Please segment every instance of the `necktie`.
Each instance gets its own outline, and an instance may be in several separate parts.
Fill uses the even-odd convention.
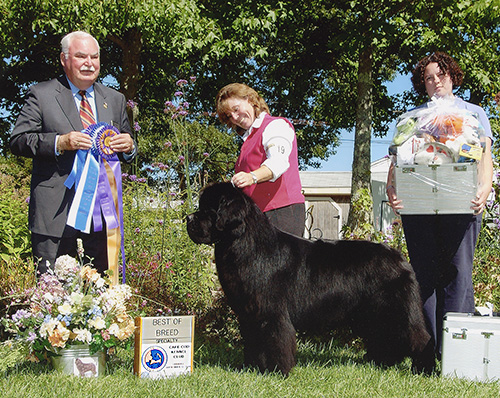
[[[91,108],[86,96],[86,91],[84,90],[80,90],[79,93],[81,95],[82,99],[80,105],[80,119],[81,117],[82,124],[85,129],[96,122]]]

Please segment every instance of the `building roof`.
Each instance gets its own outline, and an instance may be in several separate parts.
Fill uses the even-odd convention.
[[[334,194],[339,195],[351,195],[351,186],[352,172],[348,171],[301,171],[299,172],[303,190],[306,195],[330,195]],[[371,163],[372,180],[377,180],[385,181],[390,164],[390,159],[385,157]]]

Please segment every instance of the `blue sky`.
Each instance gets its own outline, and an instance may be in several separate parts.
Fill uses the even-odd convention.
[[[346,131],[341,136],[340,144],[337,148],[337,153],[329,158],[328,160],[321,163],[321,167],[318,169],[309,168],[306,170],[337,171],[351,171],[353,158],[354,144],[354,131],[350,132]],[[388,152],[388,148],[392,139],[393,130],[393,126],[389,131],[386,137],[382,138],[372,138],[371,147],[371,161],[374,161],[384,157]],[[387,84],[389,94],[403,93],[402,92],[411,88],[410,76],[399,76],[392,82]]]

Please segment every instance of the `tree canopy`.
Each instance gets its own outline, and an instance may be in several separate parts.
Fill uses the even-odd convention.
[[[397,96],[390,96],[385,86],[399,73],[408,73],[420,57],[434,51],[446,51],[458,61],[465,73],[464,83],[459,92],[467,99],[495,111],[493,96],[500,91],[499,58],[500,32],[499,26],[500,8],[499,0],[303,0],[263,0],[259,2],[216,0],[146,0],[139,2],[124,0],[0,0],[0,54],[0,106],[6,111],[1,126],[4,147],[6,135],[23,101],[24,93],[30,84],[57,76],[61,71],[58,59],[60,38],[67,32],[81,28],[95,35],[101,44],[102,76],[112,78],[123,93],[138,104],[139,114],[148,120],[157,112],[175,89],[175,81],[194,75],[198,79],[192,90],[191,113],[211,114],[217,89],[230,82],[239,81],[255,87],[265,98],[274,114],[291,118],[296,125],[301,166],[314,165],[334,154],[340,132],[347,129],[355,132],[355,149],[353,165],[353,192],[369,185],[370,138],[374,135],[384,136],[392,120],[409,105],[424,101],[410,92]],[[209,118],[209,123],[217,125],[216,118]],[[143,128],[141,134],[147,135],[147,129]]]

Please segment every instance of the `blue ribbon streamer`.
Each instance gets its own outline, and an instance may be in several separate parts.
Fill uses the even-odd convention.
[[[121,170],[119,159],[115,153],[104,153],[102,149],[105,136],[111,136],[119,133],[118,129],[103,122],[101,122],[90,126],[81,132],[89,134],[92,140],[91,150],[77,150],[72,170],[66,180],[64,184],[70,190],[74,185],[77,192],[81,181],[84,185],[79,203],[72,203],[72,207],[78,205],[74,225],[68,224],[81,231],[85,231],[89,220],[92,203],[94,206],[92,216],[94,231],[101,231],[103,227],[101,220],[104,219],[108,228],[112,229],[120,227],[122,263],[122,283],[126,283],[126,265],[124,243],[123,209],[122,200]],[[119,215],[117,214],[105,165],[102,159],[106,159],[113,172],[117,187],[118,205]],[[88,161],[88,170],[85,174],[85,166]],[[95,195],[95,202],[91,201]]]

